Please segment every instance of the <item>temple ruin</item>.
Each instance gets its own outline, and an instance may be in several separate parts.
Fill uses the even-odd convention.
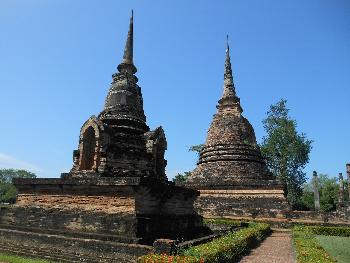
[[[206,230],[202,224],[202,217],[195,212],[193,206],[194,201],[199,194],[196,190],[179,187],[168,181],[165,173],[166,161],[163,156],[167,146],[166,137],[161,126],[152,131],[147,126],[143,106],[141,89],[137,84],[138,80],[135,74],[137,70],[133,62],[133,16],[131,16],[129,29],[123,59],[116,72],[112,77],[112,82],[102,112],[97,116],[91,116],[83,125],[80,131],[78,149],[73,151],[73,167],[69,173],[64,173],[58,178],[17,179],[13,181],[19,192],[16,205],[0,209],[0,249],[27,255],[43,256],[60,261],[69,262],[87,261],[92,262],[133,262],[137,256],[150,252],[154,241],[160,238],[186,240],[202,235]]]
[[[242,114],[243,110],[240,104],[240,100],[236,93],[232,73],[229,48],[228,42],[227,44],[224,77],[223,94],[217,105],[217,110],[207,134],[207,138],[204,147],[201,151],[197,167],[184,185],[200,191],[200,196],[196,202],[196,209],[206,217],[283,217],[284,213],[289,210],[284,191],[284,185],[275,178],[268,170],[257,143],[253,127]]]

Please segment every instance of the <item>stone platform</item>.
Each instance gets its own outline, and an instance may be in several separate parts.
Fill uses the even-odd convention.
[[[63,255],[80,258],[93,262],[124,262],[112,259],[134,260],[136,256],[144,254],[152,250],[151,244],[158,238],[181,239],[188,239],[201,236],[208,233],[202,225],[202,217],[194,212],[193,203],[199,193],[195,190],[177,187],[170,183],[166,183],[150,178],[135,177],[117,178],[76,178],[64,177],[60,179],[16,179],[14,182],[19,192],[17,204],[10,206],[2,207],[0,211],[0,246],[13,251],[22,251],[22,254],[33,255],[43,253],[47,256]]]
[[[200,196],[195,203],[195,207],[198,212],[205,217],[221,217],[230,216],[254,218],[259,217],[281,218],[285,218],[288,211],[286,208],[286,203],[283,190],[272,189],[270,190],[256,190],[252,189],[242,190],[224,190],[200,190]]]

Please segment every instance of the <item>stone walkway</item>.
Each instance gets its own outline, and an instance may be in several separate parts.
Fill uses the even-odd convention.
[[[294,248],[293,250],[291,234],[290,232],[277,232],[275,231],[260,244],[260,246],[252,250],[247,256],[243,257],[239,263],[295,263]]]

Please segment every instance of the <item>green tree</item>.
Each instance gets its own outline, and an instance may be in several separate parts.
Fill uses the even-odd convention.
[[[337,178],[329,178],[328,175],[320,174],[319,177],[319,183],[320,187],[319,191],[320,195],[320,204],[321,210],[327,212],[336,210],[338,202],[339,190],[339,185],[337,182]]]
[[[174,177],[172,181],[176,183],[181,183],[186,181],[189,176],[191,176],[191,172],[184,172],[183,174],[179,173]]]
[[[198,144],[200,145],[196,145],[190,146],[189,151],[192,151],[197,153],[199,157],[200,152],[203,150],[204,146],[204,144]]]
[[[314,196],[312,180],[311,178],[310,182],[304,184],[303,189],[303,193],[301,197],[301,204],[299,208],[301,210],[314,210],[315,206],[314,201]]]
[[[296,120],[291,119],[289,116],[289,109],[286,108],[286,100],[282,99],[276,104],[270,106],[270,109],[267,113],[267,118],[263,120],[264,128],[267,134],[263,139],[262,145],[260,145],[263,156],[267,159],[267,165],[271,172],[287,186],[287,198],[289,202],[294,208],[298,208],[301,202],[300,198],[302,194],[302,187],[305,182],[305,173],[302,171],[309,160],[309,154],[311,150],[312,141],[308,139],[304,133],[298,133]]]
[[[325,174],[319,174],[318,179],[318,187],[320,198],[320,206],[321,210],[326,212],[335,211],[337,207],[338,201],[339,187],[339,183],[337,182],[337,178],[331,178]],[[312,180],[304,185],[303,193],[301,199],[303,207],[308,210],[314,210],[314,197]],[[347,195],[347,191],[345,187],[345,200],[348,200]],[[344,185],[347,185],[347,182],[345,180]]]
[[[12,183],[12,179],[15,178],[34,178],[37,176],[33,173],[25,170],[11,169],[0,169],[0,203],[13,203],[17,200],[16,199],[17,192],[15,187]]]

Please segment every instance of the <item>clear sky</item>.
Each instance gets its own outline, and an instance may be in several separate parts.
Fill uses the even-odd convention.
[[[138,70],[139,85],[142,89],[147,122],[152,130],[161,124],[165,130],[168,142],[166,157],[168,161],[167,174],[171,179],[176,173],[194,169],[197,157],[195,153],[187,151],[189,146],[203,143],[218,101],[222,92],[226,34],[229,34],[233,69],[236,89],[246,116],[255,129],[258,143],[264,135],[262,122],[270,105],[282,98],[287,99],[291,115],[298,123],[298,129],[314,141],[309,163],[305,171],[310,175],[313,170],[335,176],[339,172],[345,173],[345,163],[350,161],[350,0],[298,0],[284,1],[276,0],[178,1],[151,0],[124,1],[108,0],[0,0],[0,167],[24,168],[37,173],[41,177],[57,177],[72,167],[72,151],[77,148],[80,126],[93,114],[97,115],[102,109],[113,74],[122,57],[131,9],[134,8],[134,60]]]

